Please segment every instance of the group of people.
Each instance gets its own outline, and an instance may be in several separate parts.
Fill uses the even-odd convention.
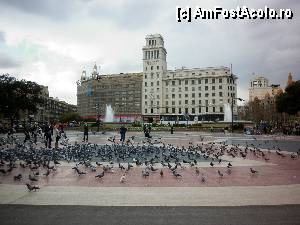
[[[66,133],[65,133],[63,124],[59,124],[53,125],[48,122],[40,126],[36,123],[34,123],[30,125],[24,126],[24,133],[25,137],[23,142],[24,144],[28,141],[32,140],[34,142],[33,143],[37,144],[37,140],[38,136],[39,136],[44,139],[44,143],[46,148],[52,148],[52,142],[54,137],[55,139],[55,148],[59,147],[58,146],[58,143],[61,138],[62,137],[66,138]],[[12,133],[8,133],[8,136],[13,134]]]
[[[87,123],[85,123],[83,127],[83,142],[87,142],[88,140],[89,127]],[[126,127],[122,125],[119,130],[120,136],[120,141],[123,142],[125,141],[127,129]],[[143,130],[145,137],[150,138],[151,138],[150,131],[151,133],[151,126],[146,124],[143,125]]]

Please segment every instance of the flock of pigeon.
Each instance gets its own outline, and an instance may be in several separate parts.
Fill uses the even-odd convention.
[[[82,177],[90,171],[95,173],[95,179],[101,179],[114,170],[120,170],[124,172],[120,179],[121,184],[126,182],[126,175],[132,167],[142,167],[141,177],[145,178],[149,177],[154,172],[159,171],[160,176],[164,177],[164,172],[161,168],[168,168],[171,174],[176,178],[180,178],[183,176],[178,171],[187,167],[193,168],[197,176],[199,176],[201,182],[205,183],[206,179],[205,174],[201,173],[198,164],[202,161],[210,161],[210,167],[214,167],[222,162],[222,156],[226,155],[233,158],[238,157],[246,158],[250,152],[255,157],[269,161],[268,152],[263,151],[256,147],[252,146],[240,147],[242,146],[229,146],[224,143],[220,144],[215,143],[194,145],[190,142],[188,147],[180,147],[169,144],[154,145],[153,143],[135,144],[129,142],[123,143],[115,143],[102,145],[87,143],[66,144],[58,148],[37,148],[31,144],[27,145],[20,141],[14,139],[14,144],[9,144],[6,138],[0,138],[0,174],[4,175],[8,175],[15,169],[20,167],[24,173],[20,173],[12,177],[16,181],[24,181],[29,191],[35,191],[40,188],[36,184],[41,176],[47,177],[56,170],[62,161],[75,163],[73,169],[75,174]],[[230,175],[232,170],[233,164],[229,161],[224,161],[227,165],[226,173]],[[294,160],[300,155],[300,151],[289,156]],[[260,173],[251,167],[249,173],[254,175]],[[279,157],[284,157],[288,156],[279,151],[275,151]],[[219,170],[217,170],[217,175],[221,178],[225,175]],[[28,178],[23,175],[28,168],[29,172]],[[96,172],[100,167],[102,172],[98,174]],[[39,174],[43,170],[47,172]],[[82,167],[86,168],[83,171]]]

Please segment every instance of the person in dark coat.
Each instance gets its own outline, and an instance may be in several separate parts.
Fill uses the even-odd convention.
[[[125,135],[127,131],[127,127],[126,129],[123,125],[120,129],[120,134],[121,136],[120,141],[124,142],[125,140]]]
[[[84,133],[83,142],[86,141],[88,141],[88,136],[89,128],[87,123],[85,123],[84,126]]]
[[[45,137],[45,147],[51,148],[52,136],[52,132],[51,132],[53,127],[49,124],[45,126],[45,131],[44,129],[45,135],[44,133]]]

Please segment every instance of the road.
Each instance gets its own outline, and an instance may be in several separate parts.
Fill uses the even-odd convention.
[[[253,225],[257,224],[262,225],[296,225],[300,224],[300,205],[259,206],[227,207],[106,207],[84,206],[43,206],[21,205],[0,205],[0,221],[1,225],[15,225],[19,224],[42,225],[66,225],[70,224],[75,225],[103,224],[142,225],[149,225],[168,224],[177,225],[181,224],[222,225]]]

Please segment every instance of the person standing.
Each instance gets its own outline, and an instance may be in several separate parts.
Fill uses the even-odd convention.
[[[24,127],[24,136],[25,134],[24,145],[28,139],[29,141],[30,139],[30,135],[29,130],[26,124]]]
[[[47,124],[45,127],[45,131],[44,129],[45,135],[44,133],[45,137],[45,147],[51,148],[52,136],[52,132],[50,131],[54,131],[52,129],[53,127],[49,125],[51,124]]]
[[[127,131],[127,127],[126,129],[123,125],[120,129],[120,133],[121,137],[120,141],[123,142],[125,141],[125,135]]]
[[[58,142],[61,136],[61,134],[57,126],[54,128],[55,140],[55,148],[58,148]]]
[[[88,125],[86,122],[84,125],[84,133],[83,142],[88,141],[88,132],[89,130]]]
[[[171,129],[170,130],[172,135],[174,132],[174,128],[172,124],[171,126]]]

